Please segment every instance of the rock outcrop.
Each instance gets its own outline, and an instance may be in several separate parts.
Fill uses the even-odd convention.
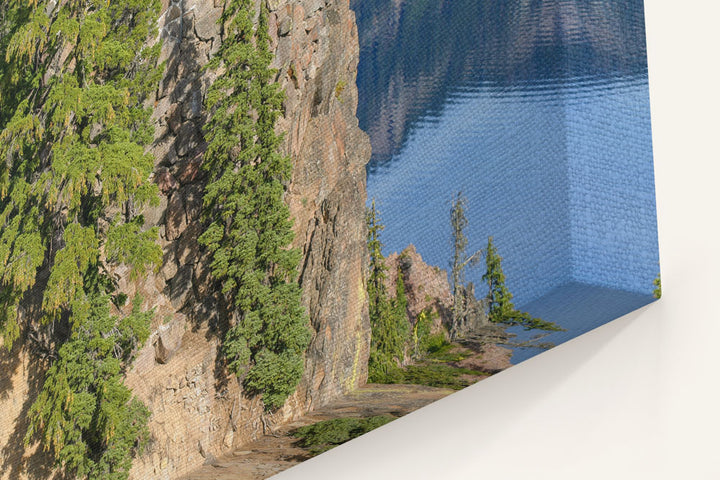
[[[453,296],[446,271],[437,266],[427,265],[417,251],[414,245],[410,245],[400,253],[393,253],[387,257],[386,264],[388,271],[386,278],[388,293],[393,298],[396,294],[396,287],[398,272],[402,272],[407,300],[407,305],[410,323],[414,323],[420,313],[424,310],[429,311],[433,314],[435,331],[440,331],[442,326],[449,330],[452,324]],[[472,337],[483,336],[490,338],[504,338],[503,328],[489,323],[485,306],[485,299],[477,299],[474,285],[470,282],[462,291],[463,300],[461,304],[464,329],[461,333]]]
[[[414,323],[422,310],[428,310],[435,313],[435,326],[439,329],[440,325],[449,326],[452,321],[452,309],[453,299],[446,271],[436,266],[427,265],[412,244],[400,253],[391,253],[386,260],[386,265],[388,269],[387,284],[389,294],[394,297],[396,293],[397,272],[402,271],[408,305],[409,320]]]
[[[153,103],[156,138],[152,151],[156,159],[154,178],[162,193],[160,205],[144,212],[146,226],[159,225],[165,261],[159,271],[134,284],[123,270],[113,272],[125,293],[142,293],[146,308],[155,308],[154,333],[139,352],[126,383],[150,409],[151,442],[146,452],[134,462],[131,479],[174,479],[220,454],[358,386],[366,381],[370,334],[365,287],[365,166],[370,154],[370,143],[356,120],[357,90],[355,83],[359,51],[356,24],[347,0],[266,0],[276,79],[287,94],[277,129],[284,133],[284,151],[292,158],[294,170],[286,197],[294,220],[295,244],[303,253],[299,277],[305,305],[315,334],[307,353],[304,379],[283,408],[273,414],[264,413],[260,399],[243,395],[241,383],[225,370],[219,349],[224,320],[214,294],[206,257],[197,240],[203,228],[201,220],[204,173],[201,167],[206,146],[201,129],[208,117],[203,107],[204,95],[217,73],[202,68],[222,45],[222,28],[218,22],[223,10],[224,0],[163,0],[163,13],[159,21],[166,71]],[[21,445],[26,425],[24,417],[41,384],[42,368],[21,344],[0,361],[4,369],[0,385],[0,479],[48,478],[50,459],[34,446],[26,449]]]

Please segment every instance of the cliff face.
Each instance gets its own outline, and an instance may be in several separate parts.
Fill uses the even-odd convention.
[[[287,197],[294,220],[295,244],[303,253],[299,276],[304,300],[315,334],[307,353],[304,380],[282,409],[272,415],[263,413],[261,401],[244,396],[238,380],[224,370],[219,348],[224,319],[211,288],[207,258],[196,241],[203,228],[200,219],[205,178],[201,167],[206,146],[201,130],[208,117],[203,107],[204,95],[217,74],[202,68],[222,43],[222,28],[217,22],[223,10],[223,0],[164,0],[164,12],[159,21],[166,71],[153,106],[157,137],[152,150],[156,159],[155,179],[162,192],[161,206],[144,211],[146,225],[160,225],[164,259],[162,269],[138,283],[128,284],[127,272],[114,271],[124,291],[143,293],[146,308],[155,308],[154,331],[129,372],[127,383],[151,410],[151,442],[146,454],[134,462],[131,478],[175,478],[219,454],[364,382],[369,348],[369,324],[365,291],[365,166],[370,154],[369,142],[356,120],[357,92],[355,81],[359,51],[355,19],[347,0],[265,0],[270,11],[269,28],[278,81],[285,91],[284,114],[276,127],[285,134],[284,150],[292,158],[294,169]],[[25,425],[23,417],[42,382],[42,369],[21,345],[0,361],[7,377],[0,380],[0,478],[48,478],[47,457],[21,446]]]

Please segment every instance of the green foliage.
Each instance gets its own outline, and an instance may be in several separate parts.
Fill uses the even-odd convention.
[[[341,79],[336,83],[335,90],[335,97],[339,99],[341,95],[347,86],[347,82]]]
[[[433,354],[434,355],[444,351],[444,350],[453,345],[447,340],[445,333],[437,333],[428,336],[425,342],[426,347],[425,351],[429,354]]]
[[[401,367],[395,363],[376,375],[371,381],[379,383],[398,384],[416,384],[442,388],[447,388],[459,390],[473,383],[471,376],[484,375],[484,373],[461,368],[451,365],[444,364],[443,362],[459,362],[468,356],[467,352],[456,344],[448,342],[446,330],[431,334],[434,316],[430,309],[421,311],[413,328],[414,358],[418,363]]]
[[[421,359],[426,357],[431,354],[435,354],[454,346],[447,339],[444,330],[433,334],[432,331],[434,320],[437,316],[435,312],[428,308],[420,312],[414,325],[412,335],[414,350],[414,358]]]
[[[149,334],[148,325],[153,312],[141,312],[140,299],[136,297],[132,313],[122,319],[110,314],[108,296],[98,295],[92,298],[81,328],[76,328],[70,340],[60,347],[57,360],[47,372],[45,384],[29,412],[30,426],[25,440],[29,443],[37,432],[46,448],[50,448],[67,470],[74,471],[78,478],[126,480],[133,456],[146,441],[149,434],[146,424],[149,413],[143,404],[131,396],[131,392],[122,382],[123,369],[128,363],[134,348],[145,341]]]
[[[86,303],[86,293],[83,288],[83,277],[89,268],[97,264],[99,253],[99,241],[93,227],[84,227],[75,223],[70,223],[62,234],[65,245],[55,256],[55,260],[45,292],[43,300],[43,308],[47,313],[56,317],[66,308],[73,307],[76,316],[80,316],[79,307]],[[83,319],[79,319],[77,323],[81,324]]]
[[[108,231],[107,238],[107,257],[112,262],[125,264],[131,266],[130,279],[138,279],[146,272],[161,265],[162,261],[162,250],[155,241],[158,237],[158,228],[154,227],[142,232],[143,217],[139,216],[129,223],[119,223],[111,226]]]
[[[432,316],[433,311],[426,309],[419,313],[412,330],[413,356],[416,358],[423,356],[428,351],[428,340],[431,335],[431,330],[433,325]]]
[[[392,311],[392,324],[394,331],[396,346],[396,351],[399,353],[401,361],[404,357],[406,346],[410,338],[410,325],[408,313],[408,304],[405,290],[404,275],[399,265],[396,275],[395,296],[391,301]]]
[[[267,349],[259,352],[255,357],[255,364],[249,371],[244,383],[250,393],[263,393],[263,402],[268,409],[276,409],[282,406],[289,395],[293,393],[303,372],[303,359],[302,354],[292,350],[283,351],[279,354]]]
[[[250,393],[262,394],[266,408],[272,410],[281,406],[300,381],[303,370],[303,356],[311,338],[308,319],[301,305],[301,291],[296,280],[301,251],[289,247],[293,239],[289,209],[282,199],[292,168],[290,159],[278,152],[282,139],[273,130],[284,98],[278,85],[271,82],[276,72],[268,67],[273,59],[268,48],[267,13],[263,7],[257,29],[253,27],[254,3],[250,0],[231,0],[226,7],[221,21],[225,27],[226,37],[218,53],[207,67],[225,72],[209,88],[205,105],[212,115],[204,130],[208,145],[203,166],[211,175],[204,194],[205,212],[209,225],[199,240],[212,254],[211,269],[233,314],[233,324],[224,338],[223,348],[230,370],[239,376],[245,375],[244,384]]]
[[[443,334],[436,334],[433,343],[430,347],[426,358],[431,361],[448,362],[459,362],[469,357],[472,354],[467,350],[447,341]]]
[[[151,200],[156,188],[147,180],[153,168],[153,158],[145,152],[145,147],[152,139],[152,126],[143,101],[155,85],[161,71],[155,67],[159,47],[147,48],[143,44],[153,34],[160,6],[159,1],[124,0],[111,4],[91,2],[38,2],[11,2],[4,6],[0,24],[3,53],[0,63],[0,146],[0,225],[0,312],[0,327],[6,347],[10,347],[20,332],[17,311],[24,294],[35,284],[38,267],[58,256],[44,303],[45,309],[55,316],[59,307],[68,307],[77,289],[85,258],[79,260],[76,269],[71,258],[78,245],[66,245],[64,254],[62,246],[50,245],[54,232],[74,223],[86,230],[81,239],[79,230],[62,236],[67,240],[82,242],[91,247],[88,254],[93,255],[101,241],[92,242],[88,228],[95,229],[99,214],[104,209],[131,201],[141,203]]]
[[[160,0],[72,1],[31,0],[3,2],[0,6],[0,220],[0,334],[3,346],[9,349],[20,336],[26,322],[69,319],[69,339],[59,346],[38,398],[32,406],[27,441],[38,437],[68,474],[79,478],[126,479],[133,455],[146,435],[147,411],[121,382],[135,347],[146,340],[152,312],[141,313],[139,299],[128,316],[111,315],[111,298],[117,303],[126,295],[116,291],[107,269],[119,263],[129,264],[136,276],[160,262],[161,250],[155,243],[157,230],[143,231],[131,212],[156,200],[157,188],[149,180],[154,161],[146,151],[154,135],[149,109],[143,104],[156,87],[162,72],[156,65],[160,44],[148,48],[147,41],[156,37]],[[42,291],[41,315],[19,315],[27,292],[36,286]]]
[[[367,243],[370,260],[370,264],[368,282],[367,286],[371,311],[380,309],[380,303],[387,303],[387,294],[385,283],[387,269],[382,252],[383,245],[380,240],[380,232],[385,228],[380,222],[380,214],[376,207],[374,198],[370,207],[366,214],[366,221],[368,229]]]
[[[654,289],[653,291],[653,295],[656,299],[660,299],[662,295],[661,277],[659,273],[658,275],[653,282]]]
[[[409,365],[402,369],[398,368],[390,372],[385,378],[383,383],[396,384],[413,384],[429,386],[439,388],[446,388],[456,390],[462,389],[474,383],[479,379],[473,377],[484,376],[485,373],[468,369],[460,368],[444,364],[425,363],[427,364]]]
[[[407,304],[402,273],[399,268],[395,298],[390,298],[385,285],[386,271],[385,259],[382,253],[382,244],[380,240],[380,231],[384,228],[380,221],[379,213],[373,200],[371,207],[367,212],[368,238],[367,243],[370,256],[370,267],[367,284],[369,299],[369,312],[371,328],[371,342],[368,369],[368,375],[369,381],[383,383],[386,376],[400,366],[404,360],[406,346],[409,340],[409,323],[407,315]]]
[[[520,326],[525,330],[531,330],[536,329],[548,331],[565,331],[555,323],[532,317],[527,313],[516,310],[512,301],[512,296],[505,284],[505,276],[501,266],[502,259],[499,255],[491,237],[489,237],[486,255],[486,272],[482,279],[488,284],[489,290],[488,296],[489,320],[494,323],[502,324],[508,326]]]
[[[308,449],[312,455],[316,455],[324,452],[332,448],[362,435],[394,420],[394,417],[387,415],[381,415],[364,418],[359,418],[347,417],[318,422],[314,424],[298,428],[292,435],[298,438],[298,445]]]

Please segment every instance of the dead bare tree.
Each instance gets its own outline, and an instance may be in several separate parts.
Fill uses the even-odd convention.
[[[451,340],[455,340],[467,331],[469,312],[475,299],[471,289],[465,283],[465,267],[478,265],[482,257],[482,250],[478,250],[470,255],[466,252],[468,241],[463,230],[469,225],[465,213],[467,198],[459,191],[452,203],[451,212],[452,239],[453,245],[453,256],[451,264],[451,278],[453,297],[452,323],[450,331]]]

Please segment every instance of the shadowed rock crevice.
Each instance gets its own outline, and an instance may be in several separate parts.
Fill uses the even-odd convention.
[[[35,437],[29,448],[25,448],[25,439],[29,425],[28,414],[43,384],[48,365],[35,355],[28,353],[26,349],[18,347],[13,349],[6,358],[4,349],[0,365],[4,382],[12,388],[4,399],[11,407],[9,412],[6,410],[0,413],[0,431],[6,436],[0,450],[0,472],[9,480],[64,480],[61,474],[53,471],[53,457],[51,453],[43,450]],[[12,358],[16,365],[15,370],[5,370],[6,361]]]

